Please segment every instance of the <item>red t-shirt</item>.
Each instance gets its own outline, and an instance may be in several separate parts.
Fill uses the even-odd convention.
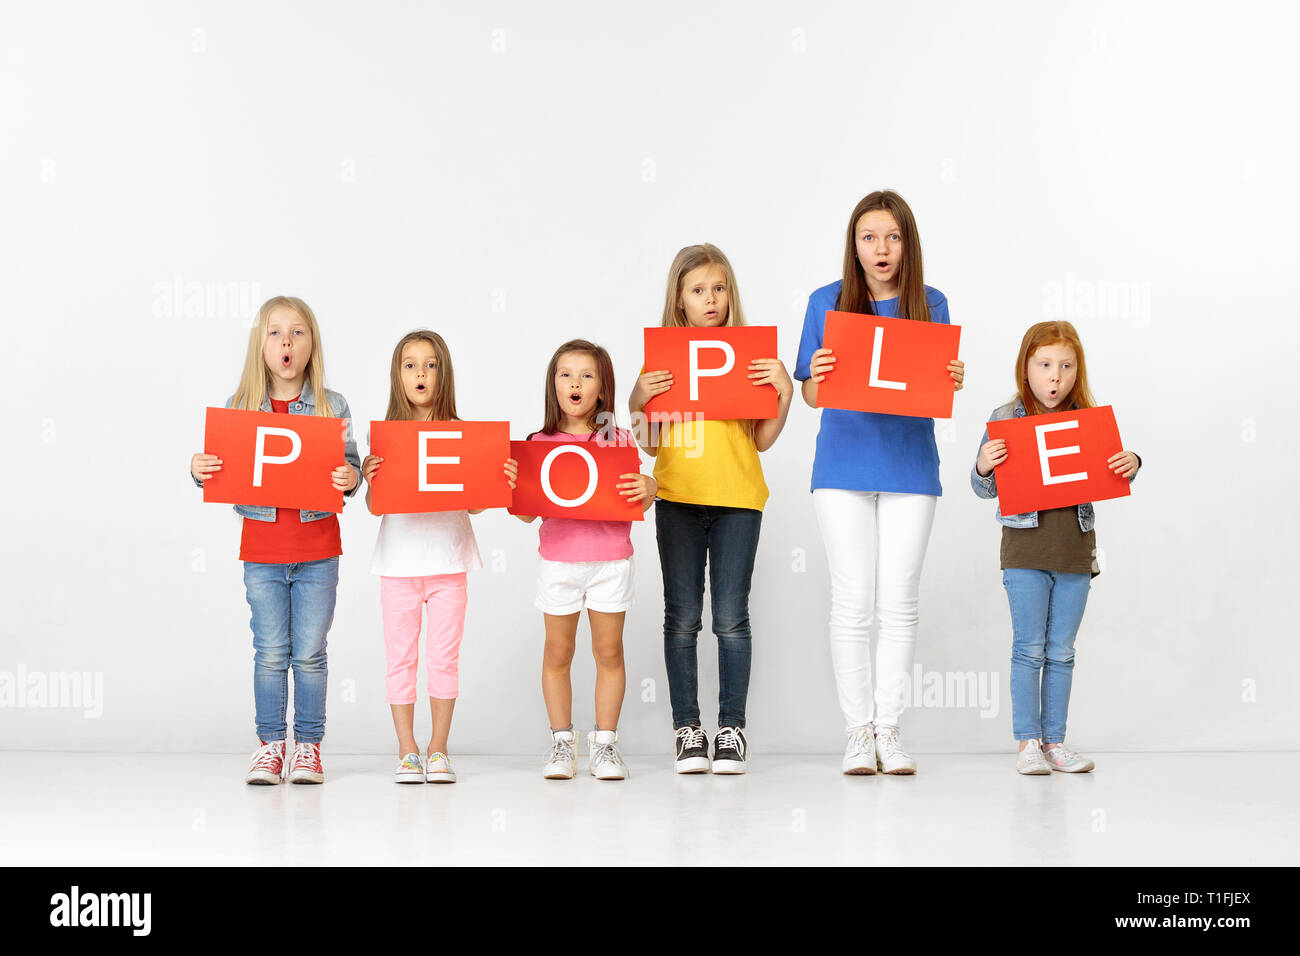
[[[271,522],[245,518],[243,522],[239,559],[248,562],[283,564],[320,560],[341,555],[341,535],[337,515],[309,522],[302,522],[299,509],[277,508],[275,520]],[[272,411],[280,413],[288,413],[290,402],[297,401],[296,397],[286,401],[271,399]]]

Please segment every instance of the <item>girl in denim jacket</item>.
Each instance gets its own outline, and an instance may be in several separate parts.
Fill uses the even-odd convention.
[[[245,781],[250,784],[280,784],[285,774],[288,671],[294,672],[294,750],[287,772],[291,783],[320,783],[324,780],[320,749],[324,731],[327,678],[326,638],[334,613],[341,542],[338,517],[330,512],[238,505],[234,508],[243,520],[240,551],[253,634],[256,729],[260,743]],[[324,388],[324,362],[317,321],[308,305],[299,298],[276,296],[262,305],[252,329],[239,387],[225,407],[346,419],[345,460],[331,470],[333,486],[350,497],[358,489],[360,460],[353,435],[349,407],[342,395]],[[191,460],[191,476],[198,486],[222,468],[220,456],[198,453]]]
[[[1093,506],[1085,504],[1005,517],[998,509],[994,514],[1002,525],[1001,564],[1013,622],[1013,645],[1010,680],[1014,737],[1019,743],[1017,770],[1024,775],[1091,771],[1095,763],[1064,746],[1076,638],[1093,576],[1097,575]],[[1065,321],[1036,323],[1024,335],[1016,364],[1017,398],[993,411],[991,421],[1095,406],[1087,381],[1083,347],[1073,326]],[[997,497],[995,468],[1008,458],[1004,440],[990,440],[986,428],[971,476],[972,489],[982,498]],[[1132,481],[1142,463],[1135,453],[1125,450],[1112,455],[1107,462],[1113,472]]]

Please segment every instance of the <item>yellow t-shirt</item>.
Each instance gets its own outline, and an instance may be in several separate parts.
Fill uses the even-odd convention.
[[[681,503],[763,510],[769,494],[764,478],[757,449],[742,420],[667,422],[660,431],[654,476],[659,485],[658,496],[667,500]]]

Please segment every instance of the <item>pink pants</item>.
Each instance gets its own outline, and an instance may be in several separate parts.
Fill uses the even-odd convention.
[[[419,577],[381,577],[381,603],[387,664],[386,685],[387,702],[391,704],[408,704],[416,701],[417,660],[422,608],[427,610],[425,657],[430,698],[453,699],[458,696],[458,660],[467,603],[467,573],[461,572]]]

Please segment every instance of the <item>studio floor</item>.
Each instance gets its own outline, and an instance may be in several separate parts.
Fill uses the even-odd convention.
[[[1300,862],[1300,764],[1293,753],[1093,754],[1097,771],[1079,776],[1019,777],[1011,755],[919,754],[916,777],[846,777],[838,772],[839,756],[755,755],[745,776],[675,775],[665,757],[629,756],[630,780],[604,783],[586,775],[585,754],[575,781],[542,780],[538,757],[456,756],[457,784],[396,786],[388,756],[326,754],[327,782],[321,786],[250,787],[241,782],[249,758],[243,754],[90,754],[0,751],[0,861],[13,865],[428,864],[432,865],[691,864],[1295,865]]]

